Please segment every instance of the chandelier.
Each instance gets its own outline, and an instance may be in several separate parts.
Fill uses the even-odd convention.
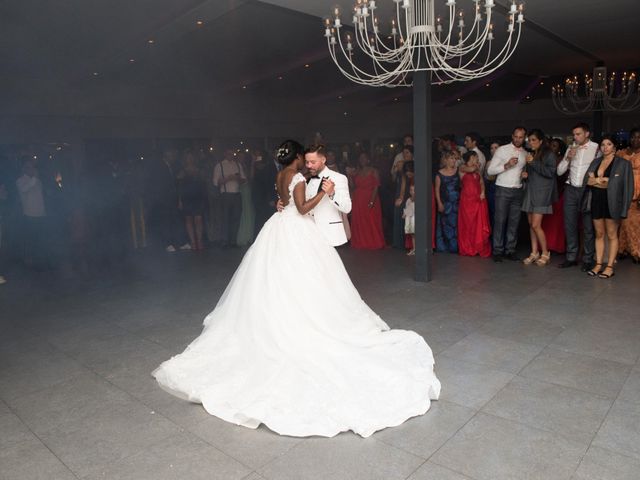
[[[637,81],[637,76],[635,72],[624,72],[621,76],[614,72],[607,76],[607,68],[603,66],[596,66],[591,77],[586,73],[582,81],[576,76],[567,78],[564,82],[564,86],[559,84],[552,87],[552,98],[555,108],[561,112],[569,115],[595,111],[606,111],[627,112],[640,107],[640,85]]]
[[[383,21],[377,16],[378,4],[375,0],[357,0],[353,10],[353,30],[343,33],[340,8],[335,6],[332,16],[325,19],[325,33],[331,57],[341,72],[351,81],[368,86],[410,86],[412,81],[410,73],[421,71],[431,72],[431,82],[437,84],[465,81],[486,76],[497,70],[511,57],[520,39],[521,29],[524,22],[523,4],[512,1],[508,9],[503,8],[507,15],[507,39],[501,47],[495,47],[493,12],[496,5],[494,0],[468,0],[472,12],[468,15],[456,6],[456,0],[445,0],[445,15],[436,15],[435,0],[394,0],[396,13],[386,28],[382,27]]]

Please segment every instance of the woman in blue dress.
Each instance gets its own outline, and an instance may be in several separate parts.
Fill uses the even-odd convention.
[[[438,210],[436,230],[436,250],[440,252],[458,253],[457,235],[458,208],[460,193],[460,179],[456,165],[456,158],[453,152],[447,152],[443,154],[442,163],[442,167],[438,172],[435,179],[435,194]]]

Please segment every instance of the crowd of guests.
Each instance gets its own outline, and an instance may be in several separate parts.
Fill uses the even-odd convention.
[[[623,149],[616,138],[605,134],[599,144],[592,141],[588,124],[575,124],[569,146],[561,138],[549,138],[539,129],[514,128],[509,141],[484,143],[477,132],[468,132],[459,146],[455,135],[443,135],[433,142],[432,240],[434,251],[492,258],[496,262],[509,260],[542,266],[550,264],[552,251],[566,255],[561,268],[580,265],[587,274],[610,279],[618,256],[630,256],[635,263],[640,263],[640,129],[633,128]],[[0,178],[0,246],[7,232],[27,267],[50,268],[55,260],[79,268],[93,265],[98,269],[115,260],[120,262],[134,246],[159,245],[167,252],[200,251],[208,247],[231,248],[249,245],[276,208],[274,185],[278,165],[267,151],[228,148],[219,157],[206,149],[168,149],[137,162],[101,157],[90,163],[75,189],[63,186],[61,173],[46,171],[35,156],[16,157],[17,174]],[[393,247],[415,254],[415,187],[413,137],[405,134],[395,155],[379,148],[371,152],[357,144],[348,151],[327,149],[327,167],[344,173],[349,179],[353,208],[343,221],[352,248],[372,250]],[[527,217],[530,254],[522,260],[516,253],[523,217]]]
[[[480,136],[472,131],[464,136],[464,146],[457,144],[454,134],[443,136],[433,143],[433,159],[439,161],[439,168],[434,168],[432,222],[434,231],[433,246],[436,251],[472,256],[491,257],[497,264],[504,260],[521,261],[526,265],[547,266],[551,260],[551,251],[565,254],[565,260],[557,265],[562,268],[577,266],[580,259],[583,272],[602,278],[612,278],[618,256],[631,256],[635,264],[640,262],[640,129],[630,129],[628,143],[624,147],[614,135],[604,135],[599,144],[592,141],[589,125],[580,122],[572,130],[572,141],[568,147],[561,138],[548,138],[541,129],[514,128],[510,143],[490,143],[485,154]],[[352,216],[352,247],[357,248],[382,248],[385,244],[377,233],[382,229],[384,208],[376,208],[378,191],[382,186],[380,173],[370,167],[367,156],[362,154],[359,169],[347,173],[353,179],[354,205]],[[413,254],[413,234],[415,229],[413,141],[410,135],[404,137],[402,151],[393,160],[388,181],[395,193],[391,221],[390,244],[398,248],[407,248],[409,256]],[[522,260],[516,252],[522,216],[527,218],[530,254]]]

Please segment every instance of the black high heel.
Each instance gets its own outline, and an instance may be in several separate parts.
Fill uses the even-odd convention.
[[[612,265],[608,265],[605,267],[605,271],[607,269],[611,269],[611,274],[599,273],[598,272],[598,277],[601,278],[605,279],[609,279],[615,275],[614,267]]]
[[[596,263],[593,268],[593,269],[587,271],[587,274],[590,276],[595,277],[599,275],[601,268],[597,268],[599,269],[596,271],[596,267],[602,267],[602,264],[600,263]]]

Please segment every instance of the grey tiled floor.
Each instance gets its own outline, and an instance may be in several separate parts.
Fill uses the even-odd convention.
[[[563,270],[445,255],[436,255],[435,280],[427,285],[412,282],[411,260],[398,251],[360,252],[344,249],[341,254],[363,298],[394,327],[412,329],[423,335],[436,353],[436,369],[443,385],[442,396],[427,414],[364,440],[348,432],[332,439],[281,437],[262,427],[255,431],[232,425],[206,414],[201,407],[178,400],[159,389],[149,374],[160,362],[181,351],[200,331],[202,320],[216,302],[242,256],[243,251],[143,255],[133,259],[127,269],[91,280],[64,280],[48,274],[19,274],[0,290],[0,479],[213,479],[235,480],[333,479],[488,480],[513,479],[638,480],[640,473],[640,267],[622,261],[612,281],[593,279],[575,269]]]

